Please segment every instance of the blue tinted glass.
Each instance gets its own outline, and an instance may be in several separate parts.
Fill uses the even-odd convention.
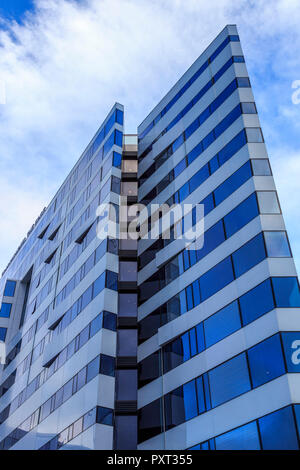
[[[196,380],[197,395],[198,401],[198,406],[199,414],[205,412],[205,398],[204,394],[203,377],[198,377]]]
[[[203,146],[203,150],[204,150],[210,146],[211,144],[215,139],[214,135],[214,131],[211,131],[202,141]]]
[[[205,349],[205,345],[204,334],[203,322],[199,323],[196,328],[197,341],[198,347],[198,351],[199,353],[203,351]]]
[[[93,361],[88,364],[87,369],[87,383],[99,374],[100,366],[100,356],[97,356]]]
[[[0,328],[0,341],[5,341],[7,330],[7,328],[1,327]]]
[[[237,77],[238,87],[250,87],[250,82],[248,77]]]
[[[117,109],[116,110],[116,122],[120,124],[121,125],[123,125],[123,112],[121,110]]]
[[[257,202],[255,193],[254,193],[240,204],[228,214],[224,218],[225,227],[227,236],[227,238],[231,236],[239,230],[253,219],[259,214]]]
[[[186,289],[187,305],[187,309],[190,310],[194,307],[193,298],[192,290],[192,286],[188,286]]]
[[[232,265],[230,257],[228,257],[221,262],[206,273],[200,277],[200,283],[201,297],[203,301],[215,293],[220,290],[234,280]]]
[[[199,117],[199,122],[201,126],[206,120],[207,120],[211,113],[209,106],[208,108],[207,108],[201,113]]]
[[[122,155],[117,152],[113,152],[113,166],[118,167],[116,168],[121,168],[122,156]]]
[[[181,203],[189,194],[189,186],[188,182],[184,184],[179,190],[179,199]]]
[[[243,325],[246,325],[250,323],[260,317],[274,308],[274,303],[270,279],[267,280],[240,297],[240,303]]]
[[[300,307],[300,297],[299,286],[298,281],[296,277],[273,277],[272,282],[274,291],[276,306],[279,307]]]
[[[16,281],[7,280],[4,291],[4,294],[2,295],[6,296],[13,297],[15,293],[16,283]]]
[[[185,413],[186,420],[190,419],[198,415],[196,393],[195,380],[192,381],[184,385],[183,386],[184,403]]]
[[[248,350],[248,357],[253,387],[257,387],[276,378],[285,373],[285,368],[283,356],[279,334],[271,337]]]
[[[189,139],[187,138],[190,137],[190,134],[191,136],[199,126],[199,123],[198,118],[194,121],[193,121],[191,125],[189,125],[185,131],[185,139]]]
[[[197,445],[189,448],[189,450],[200,450],[200,444]]]
[[[219,167],[218,157],[216,154],[216,156],[212,158],[209,162],[210,170],[211,174],[215,172]]]
[[[94,298],[104,289],[105,285],[105,272],[104,272],[95,280],[94,285],[93,296]]]
[[[99,314],[91,323],[90,331],[90,335],[91,337],[95,335],[102,327],[103,319],[103,314]]]
[[[184,362],[190,359],[191,356],[190,351],[189,334],[188,332],[181,336],[181,338],[183,351],[183,360]]]
[[[186,161],[184,158],[183,161],[182,159],[180,163],[175,166],[174,171],[174,177],[176,178],[186,167]]]
[[[114,143],[118,146],[122,148],[123,138],[123,133],[118,130],[115,130],[115,141]]]
[[[238,277],[259,263],[266,258],[263,236],[262,232],[255,237],[244,245],[232,255],[236,277]]]
[[[108,270],[106,273],[106,287],[109,289],[117,291],[118,289],[118,274],[114,272]]]
[[[11,317],[10,316],[12,305],[13,304],[2,302],[1,308],[0,311],[0,317],[7,318]]]
[[[224,163],[243,147],[247,142],[246,137],[245,131],[243,130],[226,145],[218,154],[220,166]]]
[[[194,302],[195,307],[196,306],[199,305],[201,301],[200,288],[199,281],[197,280],[192,283],[193,292]]]
[[[214,203],[213,194],[211,193],[204,199],[199,203],[204,205],[204,216],[208,214],[210,211],[214,209]]]
[[[265,450],[291,450],[298,449],[298,444],[293,414],[291,405],[289,406],[259,419],[259,425],[262,443],[262,448]]]
[[[211,395],[212,407],[215,407],[244,393],[251,389],[247,363],[245,352],[238,356],[217,367],[209,372],[209,378]]]
[[[197,250],[197,258],[198,262],[201,259],[213,250],[222,243],[225,239],[224,229],[222,221],[220,221],[217,223],[205,232],[204,237],[204,243],[203,248]]]
[[[240,105],[238,105],[215,127],[215,134],[216,138],[226,130],[241,114],[241,110]]]
[[[209,169],[207,164],[197,172],[190,180],[190,193],[191,193],[197,188],[201,185],[201,183],[205,181],[209,176]]]
[[[233,56],[233,61],[237,63],[244,63],[245,61],[243,56]]]
[[[184,141],[183,134],[181,134],[174,142],[172,146],[173,153],[182,145]]]
[[[242,108],[242,112],[245,114],[256,114],[256,107],[254,102],[245,102],[241,103]]]
[[[211,398],[209,380],[208,373],[205,373],[203,376],[203,385],[205,397],[206,411],[210,410],[212,406],[211,403]]]
[[[206,348],[214,344],[241,328],[241,324],[239,312],[238,302],[235,301],[229,305],[210,317],[204,321],[204,328],[205,334]]]
[[[282,231],[264,231],[265,240],[267,251],[269,257],[290,257],[291,254],[286,234],[286,232]]]
[[[281,334],[282,338],[285,356],[287,367],[287,371],[291,373],[300,373],[300,332],[285,332]]]
[[[234,173],[226,180],[214,191],[215,201],[216,205],[220,204],[224,200],[250,178],[252,177],[250,161],[247,161],[243,166]]]
[[[189,333],[190,335],[190,341],[191,353],[191,357],[195,356],[198,352],[197,348],[196,335],[196,331],[194,327]]]
[[[298,430],[298,435],[300,432],[300,405],[294,405],[295,414],[296,418],[296,422]]]
[[[240,427],[215,438],[216,450],[260,450],[260,445],[257,426],[255,421]]]
[[[187,155],[188,159],[188,164],[190,164],[201,154],[203,150],[202,149],[202,142],[201,142]]]

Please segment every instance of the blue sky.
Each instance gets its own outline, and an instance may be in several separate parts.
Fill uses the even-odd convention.
[[[0,0],[0,97],[5,86],[6,104],[0,104],[0,271],[2,271],[43,207],[48,203],[95,132],[114,102],[118,101],[125,105],[125,123],[127,132],[135,132],[137,126],[226,24],[237,24],[251,80],[279,196],[297,266],[300,268],[300,226],[299,222],[300,178],[300,104],[292,103],[292,83],[300,78],[300,15],[299,0],[209,0],[87,0]]]
[[[6,18],[10,20],[22,21],[23,16],[24,14],[27,10],[31,10],[33,7],[33,2],[30,0],[1,0],[0,7],[0,12],[1,16]]]

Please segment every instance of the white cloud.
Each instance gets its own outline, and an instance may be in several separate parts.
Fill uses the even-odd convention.
[[[3,268],[36,215],[46,205],[116,100],[125,105],[126,130],[131,133],[153,107],[226,24],[237,23],[262,118],[265,135],[276,142],[276,150],[280,153],[279,144],[289,153],[295,151],[295,144],[287,140],[290,129],[282,133],[283,113],[290,127],[296,126],[295,111],[291,106],[291,82],[299,78],[300,20],[299,2],[295,0],[254,1],[212,0],[208,3],[204,0],[36,0],[37,12],[28,15],[23,25],[5,23],[8,29],[0,31],[0,78],[6,83],[7,105],[1,105],[0,171],[2,184],[0,189],[2,225],[0,240],[0,262]],[[287,210],[296,217],[298,208],[287,205]],[[299,199],[300,191],[295,185],[294,190]],[[300,247],[298,234],[294,243]],[[276,179],[281,186],[281,174]],[[8,230],[5,220],[10,221]]]

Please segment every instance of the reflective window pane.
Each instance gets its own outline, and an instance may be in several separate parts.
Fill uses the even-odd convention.
[[[287,238],[286,232],[282,231],[265,231],[264,234],[268,257],[290,257],[291,255],[289,244]]]
[[[260,212],[262,214],[280,214],[280,209],[276,191],[257,191],[257,194]]]

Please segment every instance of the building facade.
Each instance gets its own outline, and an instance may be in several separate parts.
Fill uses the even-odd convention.
[[[300,300],[298,279],[282,215],[237,29],[229,24],[217,37],[140,125],[136,136],[124,134],[124,108],[116,103],[93,139],[47,208],[43,211],[4,272],[1,281],[0,342],[7,355],[0,374],[0,449],[141,449],[196,449],[299,449],[300,413]],[[183,224],[173,223],[169,238],[165,238],[161,222],[158,237],[149,236],[151,224],[142,232],[139,241],[125,236],[136,219],[133,213],[140,207],[136,203],[149,207],[165,204],[200,204],[204,211],[204,242],[202,248],[193,241],[188,245],[177,237],[183,232]],[[110,210],[117,215],[118,237],[98,237]],[[98,205],[111,203],[105,214]],[[124,222],[121,215],[125,211],[129,218]],[[191,220],[196,223],[194,207]]]

